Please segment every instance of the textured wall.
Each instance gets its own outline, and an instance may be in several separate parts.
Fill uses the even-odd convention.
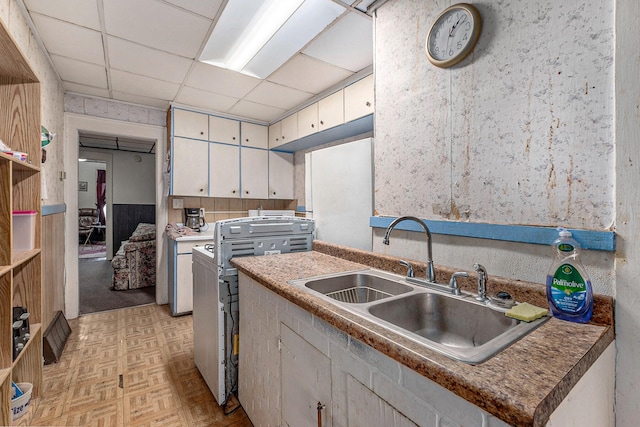
[[[614,151],[613,132],[613,3],[592,0],[579,2],[542,1],[488,1],[476,5],[483,17],[484,27],[474,53],[453,69],[440,69],[431,65],[424,55],[424,42],[429,26],[439,12],[451,3],[443,1],[391,0],[377,11],[375,30],[376,122],[376,208],[378,214],[395,216],[411,213],[430,219],[456,219],[503,224],[562,225],[590,229],[607,229],[613,222]]]

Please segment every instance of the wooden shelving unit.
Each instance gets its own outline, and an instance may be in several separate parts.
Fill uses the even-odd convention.
[[[40,130],[40,83],[3,23],[0,20],[0,139],[13,150],[28,153],[27,163],[0,152],[0,425],[11,426],[11,381],[33,383],[32,400],[40,397],[42,390],[42,317],[41,240],[41,187],[40,164],[41,153]],[[12,213],[15,209],[35,211],[35,249],[23,252],[14,252],[12,246],[14,238]],[[13,360],[12,310],[13,306],[25,306],[30,314],[30,339],[17,358]]]

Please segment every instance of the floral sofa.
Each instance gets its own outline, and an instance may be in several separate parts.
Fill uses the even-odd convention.
[[[113,274],[111,289],[118,290],[136,289],[149,286],[154,286],[156,281],[156,229],[155,224],[140,223],[128,240],[123,241],[119,249],[112,260]]]

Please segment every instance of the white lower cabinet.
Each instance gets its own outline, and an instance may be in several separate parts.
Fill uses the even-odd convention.
[[[293,331],[285,324],[281,322],[280,333],[280,354],[281,408],[282,426],[312,427],[323,426],[331,426],[331,419],[329,415],[331,410],[331,362],[329,358]]]
[[[207,244],[213,243],[212,236],[210,240],[203,238],[203,240],[178,240],[168,239],[169,262],[168,263],[168,297],[169,307],[173,315],[179,315],[191,313],[193,309],[193,302],[194,298],[193,291],[192,254],[193,248]]]
[[[240,272],[239,278],[240,336],[239,371],[239,399],[254,426],[318,426],[317,404],[326,405],[322,412],[322,427],[367,427],[374,426],[397,427],[446,425],[506,427],[505,423],[370,347],[352,338],[271,291]]]
[[[209,146],[209,142],[175,137],[173,140],[172,194],[178,195],[204,197],[208,196],[209,188],[208,178]]]

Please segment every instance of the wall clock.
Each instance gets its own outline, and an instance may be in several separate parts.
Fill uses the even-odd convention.
[[[425,44],[426,56],[433,65],[444,68],[453,66],[463,60],[473,49],[479,37],[482,25],[481,17],[478,11],[474,6],[464,3],[460,3],[451,6],[444,10],[435,20],[428,33]]]

